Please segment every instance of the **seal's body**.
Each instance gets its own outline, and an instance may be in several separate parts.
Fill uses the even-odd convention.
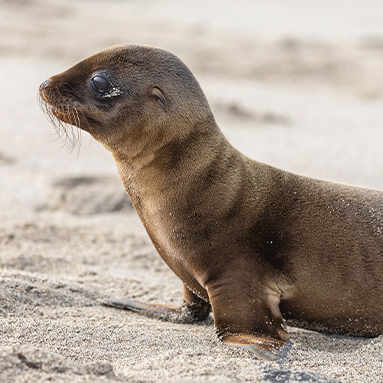
[[[249,159],[230,145],[217,126],[207,101],[195,78],[182,62],[172,54],[157,48],[134,45],[124,45],[110,48],[86,59],[62,74],[52,77],[41,85],[39,93],[57,119],[87,131],[112,153],[126,189],[157,251],[184,284],[184,304],[177,308],[131,301],[109,300],[107,304],[191,321],[204,319],[212,309],[218,334],[226,345],[247,348],[261,358],[273,359],[289,339],[282,318],[300,320],[322,326],[331,331],[366,336],[375,336],[383,332],[383,192],[332,183],[295,175]]]

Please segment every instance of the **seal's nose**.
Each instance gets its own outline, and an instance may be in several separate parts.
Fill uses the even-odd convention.
[[[40,86],[40,91],[43,91],[46,86],[50,84],[50,80],[47,80],[43,82]]]

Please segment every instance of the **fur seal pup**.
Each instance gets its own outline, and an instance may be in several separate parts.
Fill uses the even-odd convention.
[[[122,45],[112,47],[86,59],[64,72],[48,79],[40,87],[40,94],[49,114],[63,123],[70,124],[88,132],[112,153],[124,185],[158,253],[184,284],[184,302],[180,308],[144,303],[132,300],[108,300],[107,304],[186,321],[197,321],[206,318],[212,308],[217,333],[224,344],[249,350],[262,359],[275,359],[287,343],[288,335],[284,323],[285,319],[300,320],[322,326],[329,331],[371,337],[383,334],[383,192],[333,183],[296,175],[249,159],[230,145],[217,125],[205,96],[189,69],[173,54],[153,47],[134,45]]]

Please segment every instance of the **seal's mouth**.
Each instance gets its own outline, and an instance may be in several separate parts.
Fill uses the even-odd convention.
[[[44,82],[40,87],[39,92],[40,106],[53,123],[55,118],[61,123],[72,125],[85,130],[92,124],[93,125],[97,122],[83,113],[73,101],[63,96],[58,87],[54,87],[48,82]]]
[[[63,123],[75,126],[82,129],[87,130],[86,128],[91,124],[93,125],[97,123],[95,120],[87,116],[75,106],[69,103],[62,103],[58,106],[56,105],[45,96],[43,92],[40,92],[40,98],[42,106],[43,111],[49,116],[51,116]],[[51,117],[50,119],[52,123],[53,122]]]
[[[91,118],[86,116],[82,113],[79,112],[77,108],[72,108],[68,107],[64,109],[55,107],[56,106],[51,105],[51,111],[53,115],[59,120],[63,122],[68,124],[73,125],[79,128],[83,128],[89,126],[89,124],[94,124],[96,121]]]
[[[94,120],[84,115],[74,103],[68,100],[59,93],[48,89],[42,89],[41,86],[38,95],[38,101],[41,108],[47,118],[52,124],[56,131],[58,137],[64,140],[64,142],[69,141],[72,145],[73,149],[81,147],[81,130],[90,131],[90,125],[95,123]],[[75,127],[79,128],[81,129],[75,129]]]

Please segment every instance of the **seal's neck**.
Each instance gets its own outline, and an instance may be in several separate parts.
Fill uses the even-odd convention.
[[[171,188],[176,192],[180,185],[190,182],[198,177],[214,160],[218,154],[223,155],[225,151],[233,149],[217,125],[210,121],[208,125],[204,124],[197,125],[188,132],[170,137],[155,140],[147,141],[140,152],[134,154],[118,151],[112,152],[125,188],[132,199],[144,197],[148,199],[150,194],[158,194],[162,189],[168,193]]]

